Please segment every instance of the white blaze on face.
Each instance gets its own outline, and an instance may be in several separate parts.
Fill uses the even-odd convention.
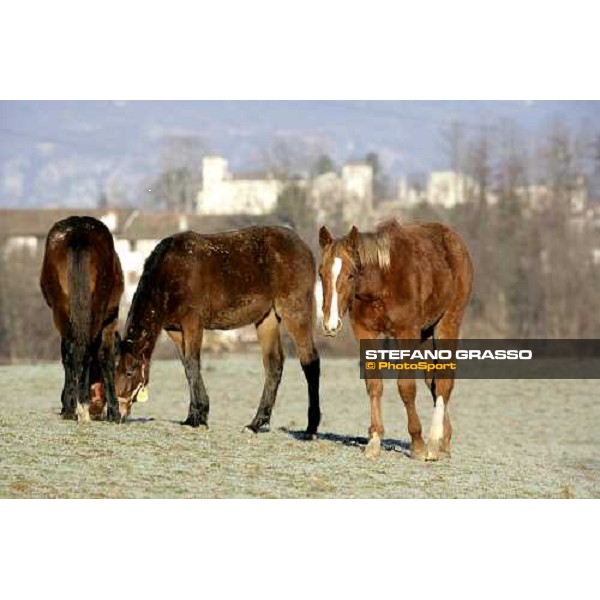
[[[436,405],[434,409],[432,421],[430,430],[429,439],[431,441],[438,441],[442,439],[443,433],[444,409],[445,411],[444,400],[442,396],[438,396],[436,400]]]
[[[332,330],[337,328],[339,319],[338,306],[337,281],[342,268],[342,259],[338,257],[335,257],[332,266],[331,277],[332,293],[329,319],[326,325],[327,329]]]
[[[320,279],[316,281],[314,292],[316,305],[317,317],[320,324],[323,319],[323,301],[324,297],[323,292],[323,287]]]

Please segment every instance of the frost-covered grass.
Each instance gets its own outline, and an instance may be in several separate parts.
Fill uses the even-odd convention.
[[[322,422],[318,441],[304,442],[296,434],[306,426],[306,387],[297,359],[288,358],[270,431],[253,436],[241,431],[255,413],[262,384],[262,362],[257,355],[204,358],[204,377],[211,397],[210,430],[194,430],[177,424],[187,415],[188,393],[182,367],[176,362],[155,362],[152,367],[149,403],[135,406],[132,421],[121,426],[98,421],[82,426],[59,419],[62,368],[58,365],[0,367],[0,497],[347,497],[376,498],[427,497],[600,497],[600,407],[593,381],[457,381],[451,411],[455,433],[452,458],[438,463],[421,463],[406,457],[408,438],[405,413],[393,382],[385,382],[384,415],[386,430],[385,450],[377,461],[367,460],[361,451],[369,421],[368,402],[355,360],[329,359],[322,362]],[[419,409],[426,432],[433,409],[423,384],[419,382]]]

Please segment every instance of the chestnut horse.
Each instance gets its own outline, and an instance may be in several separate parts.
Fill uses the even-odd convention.
[[[295,344],[308,386],[309,405],[307,434],[314,436],[320,422],[319,391],[320,362],[313,335],[315,263],[311,250],[292,230],[280,227],[252,227],[226,233],[203,235],[192,232],[178,234],[161,241],[147,260],[129,312],[116,373],[116,389],[120,402],[129,402],[129,409],[140,391],[144,391],[149,380],[150,360],[158,335],[163,328],[178,347],[189,385],[190,399],[188,417],[183,423],[194,427],[207,425],[209,399],[201,374],[201,346],[204,329],[228,330],[255,323],[266,377],[258,410],[248,429],[255,433],[269,422],[282,374],[284,358],[280,337],[280,321],[284,324]]]
[[[327,335],[335,335],[342,325],[341,317],[348,311],[355,339],[374,339],[380,336],[406,340],[443,339],[458,340],[463,315],[470,297],[473,271],[468,249],[457,233],[441,223],[427,223],[403,226],[394,220],[381,225],[374,233],[361,233],[353,226],[348,235],[340,239],[333,239],[326,227],[321,228],[319,238],[322,255],[319,272],[323,287],[323,327]],[[427,447],[423,441],[421,424],[415,407],[416,387],[415,379],[398,378],[398,389],[407,411],[412,457],[436,461],[441,454],[449,455],[452,429],[448,412],[448,405],[454,382],[454,377],[436,377],[425,381],[433,396],[434,414]],[[365,378],[371,408],[371,424],[369,428],[369,441],[365,451],[367,457],[378,457],[384,431],[381,410],[383,382],[380,378]]]
[[[109,420],[118,421],[120,417],[118,403],[114,388],[114,350],[120,298],[123,292],[123,277],[119,259],[115,251],[111,233],[103,223],[93,218],[73,216],[58,222],[50,229],[47,238],[40,283],[45,300],[53,312],[54,323],[61,337],[61,352],[65,378],[62,394],[62,416],[68,419],[76,418],[80,421],[90,421],[90,393],[92,389],[92,416],[100,418],[104,410],[104,393],[108,401],[107,414]]]

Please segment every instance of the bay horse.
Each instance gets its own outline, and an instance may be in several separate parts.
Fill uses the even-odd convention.
[[[110,231],[101,221],[91,217],[72,216],[54,224],[48,233],[40,280],[41,289],[48,306],[52,309],[54,323],[61,337],[61,354],[65,379],[61,397],[63,418],[90,421],[90,405],[93,418],[101,418],[106,407],[107,420],[120,421],[120,411],[114,387],[114,354],[119,305],[124,286],[122,271]]]
[[[265,376],[264,387],[256,415],[246,428],[255,433],[269,423],[283,369],[284,357],[280,337],[280,322],[285,326],[294,343],[307,382],[309,403],[307,435],[314,438],[320,421],[319,392],[320,362],[313,335],[314,309],[315,260],[310,249],[294,231],[282,227],[252,227],[218,234],[180,233],[162,240],[147,259],[129,311],[116,372],[116,391],[121,403],[127,402],[130,410],[138,395],[149,383],[150,359],[159,333],[163,328],[178,348],[189,386],[190,398],[188,415],[182,425],[207,426],[209,399],[201,373],[201,347],[204,330],[226,330],[254,324],[262,351]]]
[[[342,326],[342,317],[348,312],[355,339],[375,339],[380,336],[404,340],[424,340],[428,338],[454,340],[459,339],[461,322],[471,294],[473,270],[467,246],[457,233],[441,223],[424,223],[404,226],[393,220],[380,225],[375,232],[361,233],[354,226],[345,237],[334,239],[326,227],[321,228],[319,234],[321,257],[319,272],[323,288],[323,327],[326,335],[334,336]],[[449,455],[452,429],[448,412],[448,405],[454,382],[454,377],[439,377],[426,377],[426,383],[433,397],[434,413],[427,446],[423,441],[421,424],[415,407],[416,387],[415,378],[398,378],[398,390],[407,411],[412,457],[427,460],[436,460],[442,455]],[[384,430],[381,409],[383,380],[366,376],[365,381],[370,401],[371,421],[365,455],[370,458],[379,456]]]

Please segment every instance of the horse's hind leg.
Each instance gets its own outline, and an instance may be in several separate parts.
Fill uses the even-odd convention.
[[[441,377],[437,374],[432,378],[427,378],[426,383],[431,392],[434,403],[434,411],[431,426],[427,443],[426,460],[437,460],[442,456],[450,456],[450,443],[452,435],[452,428],[448,408],[449,403],[454,384],[454,374],[450,371],[448,377]],[[450,312],[443,317],[435,328],[435,340],[457,340],[459,335],[460,319],[457,319],[455,314]],[[450,342],[445,344],[443,348],[453,350],[457,347],[455,343]]]
[[[450,456],[450,442],[452,434],[452,428],[449,415],[448,406],[451,394],[454,384],[454,378],[450,377],[438,378],[437,376],[432,380],[428,380],[427,383],[431,390],[434,402],[434,412],[428,438],[425,460],[437,460],[442,456]]]
[[[67,338],[61,338],[61,355],[64,372],[64,384],[61,396],[61,404],[62,402],[61,414],[64,419],[75,419],[76,415],[77,393],[76,378],[73,361],[73,342]]]
[[[278,319],[273,309],[268,314],[257,326],[257,336],[262,349],[265,374],[265,381],[261,399],[257,412],[248,429],[256,433],[264,425],[269,425],[272,409],[276,399],[277,392],[282,376],[284,361],[284,356],[281,344]]]
[[[113,321],[104,327],[102,334],[101,344],[99,354],[99,360],[104,386],[104,390],[107,406],[107,421],[120,422],[119,404],[116,395],[114,382],[115,366],[115,335],[117,324],[116,316]]]
[[[76,377],[77,395],[76,410],[78,423],[86,423],[90,421],[90,414],[89,410],[90,400],[90,350],[89,346],[81,349],[78,353],[79,359],[75,366]]]
[[[307,382],[309,403],[308,412],[308,423],[306,433],[310,440],[316,436],[321,417],[319,393],[320,365],[320,360],[313,336],[313,319],[310,310],[303,310],[305,306],[312,307],[312,289],[306,302],[302,302],[302,309],[292,306],[283,306],[277,309],[289,334],[292,338]]]

